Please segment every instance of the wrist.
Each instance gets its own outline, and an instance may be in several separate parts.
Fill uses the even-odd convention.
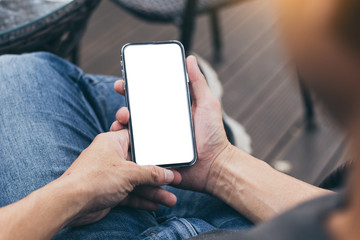
[[[17,202],[7,206],[2,209],[4,216],[12,216],[7,221],[6,231],[1,231],[5,236],[8,235],[15,239],[21,239],[25,238],[36,239],[50,239],[58,232],[67,225],[80,214],[83,208],[86,198],[82,197],[81,190],[79,192],[79,187],[75,186],[76,182],[71,182],[73,181],[62,177],[35,191],[30,194],[25,198]],[[21,227],[21,231],[17,230]]]
[[[211,194],[219,197],[218,195],[219,185],[223,185],[220,183],[224,180],[223,176],[224,174],[226,175],[231,165],[231,163],[230,163],[234,157],[236,149],[236,147],[235,147],[229,143],[228,144],[219,154],[218,154],[210,168],[208,180],[205,187],[205,191]]]
[[[219,198],[230,205],[232,205],[233,199],[236,198],[236,201],[240,201],[239,196],[241,195],[239,191],[244,191],[251,180],[252,176],[252,172],[257,169],[261,169],[265,163],[244,152],[238,148],[230,144],[224,150],[217,158],[212,167],[209,176],[210,176],[206,187],[207,192]]]
[[[75,219],[80,216],[87,202],[87,195],[85,189],[73,179],[66,177],[60,177],[42,188],[34,192],[35,202],[37,199],[40,204],[43,202],[47,202],[50,204],[46,204],[49,220],[53,221],[54,225],[56,225],[59,230],[66,226],[70,223]]]

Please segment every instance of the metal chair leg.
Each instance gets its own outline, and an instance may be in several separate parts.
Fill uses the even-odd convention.
[[[310,92],[308,88],[304,83],[302,78],[300,74],[298,74],[298,78],[299,82],[300,90],[302,97],[303,102],[306,125],[306,128],[309,130],[313,130],[316,128],[315,117],[314,107],[312,98]]]
[[[188,54],[191,48],[193,33],[195,24],[196,10],[196,5],[197,1],[195,0],[188,0],[185,7],[182,25],[181,26],[181,41],[184,46],[184,47],[186,54]]]
[[[212,9],[214,10],[211,10],[209,14],[210,14],[211,26],[213,38],[212,37],[214,49],[214,58],[215,62],[220,62],[222,57],[222,53],[221,34],[219,20],[218,13],[216,9]]]

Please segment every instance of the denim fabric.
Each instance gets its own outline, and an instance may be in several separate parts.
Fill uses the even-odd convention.
[[[161,206],[159,210],[155,212],[155,217],[159,225],[151,227],[142,233],[139,237],[139,239],[182,239],[191,237],[209,231],[216,229],[224,229],[238,231],[245,231],[252,227],[252,223],[223,202],[216,198],[207,194],[184,190],[174,188],[170,186],[165,186],[164,188],[169,191],[174,193],[178,199],[177,205],[171,208]]]
[[[91,142],[97,134],[108,130],[115,117],[116,110],[125,105],[125,99],[113,90],[113,84],[117,77],[86,75],[79,68],[49,53],[34,53],[21,55],[4,55],[0,57],[0,207],[14,202],[26,196],[33,191],[59,177]],[[214,229],[221,228],[241,231],[249,228],[252,224],[225,204],[215,198],[205,194],[165,187],[170,191],[174,192],[179,200],[175,208],[161,207],[157,212],[151,212],[122,207],[117,207],[111,210],[107,216],[99,222],[80,227],[65,228],[54,238],[59,239],[133,239],[137,238],[172,239],[181,239]]]

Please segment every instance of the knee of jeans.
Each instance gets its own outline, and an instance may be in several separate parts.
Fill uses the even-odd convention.
[[[33,89],[41,90],[42,87],[51,85],[68,76],[73,80],[77,80],[81,74],[80,70],[75,66],[56,56],[50,53],[42,52],[34,53],[18,55],[4,55],[0,57],[0,91],[4,94],[12,95],[22,92],[23,95],[26,89]],[[22,91],[18,90],[22,89]]]

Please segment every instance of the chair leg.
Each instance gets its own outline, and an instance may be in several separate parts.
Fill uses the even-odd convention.
[[[214,49],[214,61],[216,62],[220,62],[222,57],[222,51],[221,34],[219,20],[218,13],[216,9],[214,9],[210,11],[210,17],[212,33],[212,38]]]
[[[188,0],[185,7],[184,12],[183,19],[181,27],[181,41],[184,46],[184,47],[186,54],[188,54],[191,48],[193,31],[194,31],[196,12],[196,5],[197,1],[195,0]]]
[[[306,128],[309,130],[313,130],[316,128],[315,117],[314,107],[312,98],[310,92],[308,88],[304,83],[302,78],[300,74],[298,74],[298,78],[299,82],[300,90],[302,97],[305,113]]]

